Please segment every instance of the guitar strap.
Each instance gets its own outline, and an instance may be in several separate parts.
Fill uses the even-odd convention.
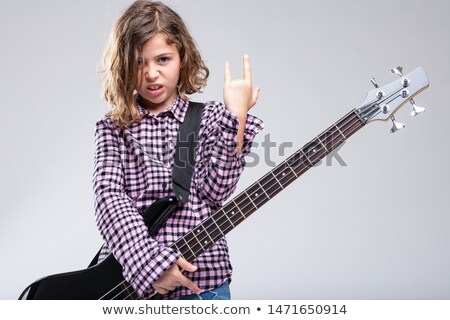
[[[201,117],[204,105],[203,103],[193,102],[189,102],[184,121],[180,124],[178,133],[174,161],[174,165],[172,171],[172,186],[178,200],[183,203],[187,203],[190,192],[190,187],[195,165],[195,150],[201,121]],[[150,235],[154,234],[157,230],[157,226],[161,226],[176,207],[175,203],[170,207],[165,203],[166,210],[161,210],[159,216],[152,216],[153,223],[146,222],[149,228]],[[102,248],[100,248],[88,267],[91,267],[98,263],[98,259]],[[160,199],[163,203],[165,199]],[[144,212],[144,217],[146,216],[146,212]]]
[[[195,166],[195,151],[204,103],[190,102],[189,103],[184,120],[180,125],[177,139],[174,163],[172,174],[172,187],[179,201],[186,203],[189,197],[191,181]]]

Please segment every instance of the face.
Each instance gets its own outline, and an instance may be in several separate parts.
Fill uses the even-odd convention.
[[[153,113],[156,114],[165,110],[169,107],[177,96],[177,86],[180,74],[180,70],[181,66],[179,52],[174,44],[168,44],[166,36],[159,33],[151,38],[144,44],[141,56],[138,59],[138,75],[136,91],[140,94],[145,103],[144,107]]]

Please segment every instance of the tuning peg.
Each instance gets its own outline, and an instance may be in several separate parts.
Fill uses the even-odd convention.
[[[391,68],[391,73],[397,74],[398,76],[403,77],[403,73],[402,72],[403,68],[400,66],[397,67],[392,69]]]
[[[376,81],[375,78],[372,78],[371,81],[375,88],[379,88],[379,86]]]
[[[421,107],[416,105],[413,99],[410,99],[410,103],[412,104],[413,108],[413,110],[410,115],[414,117],[415,116],[419,114],[420,113],[424,112],[426,110],[425,107]]]
[[[394,116],[392,114],[391,119],[393,123],[393,127],[392,127],[390,132],[393,133],[394,133],[401,129],[405,127],[405,125],[396,121]]]

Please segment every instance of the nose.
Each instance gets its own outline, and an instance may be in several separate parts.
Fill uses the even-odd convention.
[[[145,71],[145,75],[146,79],[150,81],[151,82],[158,78],[159,74],[159,70],[157,66],[158,65],[153,64],[148,66]]]

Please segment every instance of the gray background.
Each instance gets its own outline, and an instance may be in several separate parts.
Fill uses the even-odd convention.
[[[261,86],[261,96],[252,113],[265,120],[265,129],[255,141],[261,143],[267,133],[276,143],[293,142],[289,155],[361,102],[372,87],[369,80],[374,75],[381,85],[395,80],[389,69],[401,64],[407,72],[420,65],[428,72],[431,86],[415,99],[429,109],[417,118],[409,117],[409,106],[405,106],[397,115],[408,126],[396,135],[388,133],[392,124],[381,122],[372,123],[352,137],[338,153],[348,166],[343,166],[334,159],[331,166],[324,164],[311,170],[230,234],[229,242],[235,270],[231,293],[235,299],[450,299],[450,266],[449,169],[450,155],[447,139],[450,133],[448,104],[450,41],[450,2],[437,0],[379,1],[240,1],[172,0],[168,2],[186,21],[211,71],[209,86],[197,100],[222,100],[223,63],[230,60],[234,79],[242,74],[242,55],[248,53],[251,57],[255,85]],[[0,83],[1,129],[0,299],[16,299],[24,287],[41,276],[85,267],[102,242],[94,222],[92,180],[95,121],[106,112],[106,104],[100,97],[99,63],[112,23],[131,1],[0,1]],[[263,160],[264,150],[260,147],[253,150],[263,159],[258,166],[246,169],[239,183],[238,192],[271,169]],[[277,149],[271,148],[270,160],[281,161]]]

